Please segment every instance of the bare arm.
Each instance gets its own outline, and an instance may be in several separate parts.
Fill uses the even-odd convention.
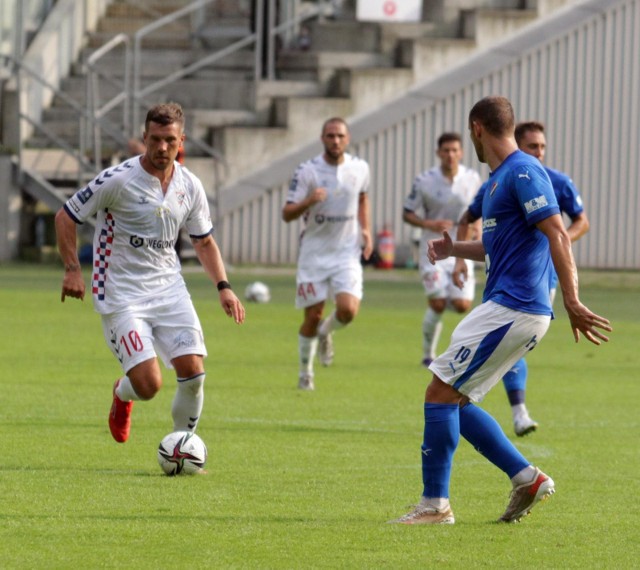
[[[590,223],[586,214],[582,212],[572,219],[571,223],[567,229],[571,242],[575,242],[588,232],[590,227]]]
[[[198,259],[204,268],[211,281],[216,285],[222,281],[227,281],[227,277],[226,272],[218,246],[213,237],[210,235],[203,238],[192,238],[192,242]],[[233,317],[234,321],[238,324],[244,323],[245,315],[245,311],[244,307],[233,291],[229,287],[219,291],[220,303],[224,311],[229,317]]]
[[[463,214],[458,222],[456,237],[456,241],[468,241],[479,231],[479,218],[475,218],[468,208]]]
[[[81,270],[80,263],[77,254],[77,231],[75,222],[62,207],[57,213],[55,217],[56,236],[58,248],[65,270],[62,286],[61,301],[64,302],[67,296],[83,300],[85,293],[85,285]]]
[[[578,294],[578,275],[571,248],[571,241],[568,233],[564,227],[561,216],[557,214],[547,218],[536,224],[537,228],[545,234],[548,239],[552,259],[559,281],[563,296],[564,305],[568,315],[574,335],[575,341],[578,343],[581,331],[589,341],[597,345],[601,344],[600,340],[607,342],[609,338],[596,329],[612,331],[609,321],[605,318],[595,314],[580,302]]]
[[[316,203],[326,200],[327,193],[325,188],[320,187],[312,190],[302,202],[289,202],[284,205],[282,212],[282,217],[285,222],[289,222],[299,218],[302,215],[312,206]]]
[[[448,232],[444,230],[442,239],[428,241],[428,258],[432,264],[439,260],[445,259],[451,256],[478,261],[485,261],[485,251],[481,240],[477,240],[471,241],[453,242]]]
[[[359,194],[358,219],[362,233],[363,251],[363,255],[365,259],[369,259],[373,251],[373,243],[370,226],[370,214],[369,197],[367,192],[362,192]]]
[[[476,219],[472,214],[468,208],[461,217],[458,223],[456,237],[456,241],[466,241],[471,240],[474,235],[478,235],[480,228],[480,218]],[[457,256],[453,272],[453,281],[456,286],[461,289],[464,287],[464,283],[468,277],[468,268],[464,259]]]
[[[415,212],[408,210],[403,210],[403,221],[413,226],[439,233],[452,228],[454,224],[454,220],[444,219],[428,219],[418,216]]]

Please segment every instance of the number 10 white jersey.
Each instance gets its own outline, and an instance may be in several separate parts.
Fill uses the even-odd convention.
[[[163,194],[160,181],[142,168],[139,157],[135,157],[103,172],[66,202],[65,210],[75,222],[82,223],[97,213],[97,220],[93,243],[93,269],[91,286],[95,310],[102,314],[111,313],[132,304],[151,300],[159,295],[178,293],[186,290],[175,246],[180,227],[185,226],[191,237],[205,237],[213,231],[207,199],[201,181],[187,169],[175,161],[173,175],[167,191]]]

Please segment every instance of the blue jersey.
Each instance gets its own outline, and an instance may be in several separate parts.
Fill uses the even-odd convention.
[[[580,195],[571,178],[564,173],[547,167],[544,167],[551,181],[556,197],[560,211],[568,216],[572,220],[579,215],[584,212],[583,202]],[[476,220],[482,217],[482,201],[485,190],[489,183],[488,181],[483,183],[470,206],[469,210]]]
[[[545,235],[535,227],[536,223],[560,212],[550,178],[538,159],[518,150],[508,156],[490,176],[482,197],[482,211],[483,225],[482,240],[485,251],[487,281],[482,302],[491,300],[514,310],[535,314],[552,315],[549,293],[550,276],[553,269],[548,241]]]
[[[561,213],[565,214],[572,220],[579,215],[584,212],[583,202],[579,193],[571,178],[564,173],[545,166],[544,168],[550,179]],[[489,183],[487,180],[481,187],[469,208],[469,210],[475,219],[482,218],[482,202],[485,190]],[[558,279],[554,268],[551,272],[549,285],[551,289],[556,287]]]

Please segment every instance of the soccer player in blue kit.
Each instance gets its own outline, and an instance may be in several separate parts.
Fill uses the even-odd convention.
[[[555,193],[561,213],[571,219],[567,231],[572,243],[576,241],[588,232],[590,224],[580,195],[571,178],[564,173],[545,166]],[[526,361],[523,357],[504,375],[503,382],[512,411],[514,431],[517,436],[522,437],[538,429],[538,423],[530,417],[525,401],[528,370]],[[516,125],[514,134],[516,142],[521,150],[539,159],[543,164],[546,150],[545,126],[537,121],[526,121]],[[481,218],[483,194],[489,183],[487,181],[481,188],[467,210],[460,219],[457,234],[457,240],[469,239],[471,231],[469,225]],[[461,289],[465,286],[468,270],[467,261],[458,259],[456,262],[452,278],[455,285]],[[550,291],[551,305],[554,301],[557,283],[557,274],[552,270],[551,275]]]
[[[539,160],[519,150],[514,137],[514,112],[509,100],[500,96],[489,96],[478,101],[469,112],[469,132],[479,160],[488,164],[491,170],[489,186],[482,203],[483,232],[481,241],[453,241],[446,231],[439,240],[429,242],[429,256],[431,263],[452,256],[486,262],[487,279],[482,303],[473,309],[453,331],[449,348],[429,365],[434,377],[426,389],[424,412],[425,424],[422,451],[423,492],[420,502],[412,511],[392,522],[407,524],[453,524],[455,520],[449,499],[449,484],[453,458],[461,435],[511,479],[512,489],[507,507],[499,521],[517,522],[537,504],[555,491],[553,480],[528,461],[510,441],[492,416],[476,405],[513,365],[539,342],[547,331],[552,315],[549,293],[550,271],[557,270],[565,307],[577,343],[581,334],[596,345],[609,338],[599,330],[612,331],[609,321],[590,310],[579,301],[577,275],[569,237],[565,228],[550,180]]]

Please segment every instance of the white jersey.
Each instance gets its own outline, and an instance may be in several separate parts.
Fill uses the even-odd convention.
[[[476,171],[460,164],[457,173],[452,182],[442,174],[441,166],[436,166],[422,173],[415,178],[411,191],[404,203],[404,210],[413,212],[425,219],[446,219],[453,220],[456,224],[475,196],[482,183],[480,176]],[[421,267],[428,265],[427,253],[428,240],[441,238],[442,234],[423,228],[421,239],[420,249],[421,255]],[[455,238],[456,226],[449,233]]]
[[[329,165],[321,154],[300,165],[297,169],[291,182],[287,197],[287,203],[298,203],[304,200],[313,189],[323,186],[327,191],[326,201],[316,203],[307,210],[304,215],[305,228],[301,235],[298,265],[298,280],[311,282],[326,279],[327,275],[338,268],[360,264],[361,249],[360,228],[358,219],[359,197],[361,193],[368,192],[370,177],[368,163],[345,152],[343,163],[337,166]]]
[[[135,157],[102,172],[83,189],[78,191],[64,204],[65,211],[79,224],[96,214],[97,218],[93,244],[93,272],[91,286],[95,310],[102,314],[111,313],[135,303],[148,301],[167,293],[174,294],[186,293],[186,286],[180,272],[181,267],[175,248],[180,228],[184,225],[191,237],[205,237],[213,231],[207,199],[200,180],[178,162],[174,162],[174,172],[167,191],[163,194],[160,181],[145,171],[140,163],[140,157]]]

